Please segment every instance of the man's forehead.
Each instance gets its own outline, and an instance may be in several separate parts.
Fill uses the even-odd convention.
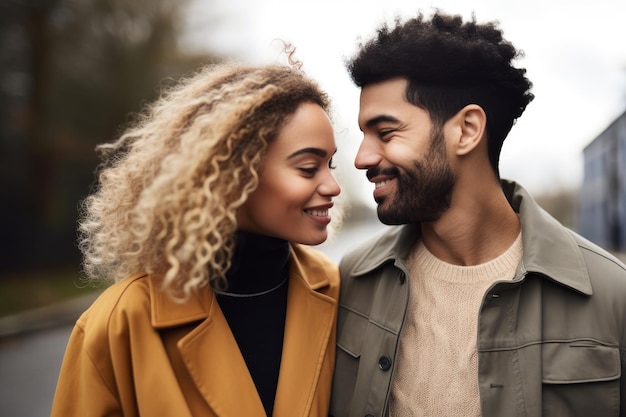
[[[361,100],[364,97],[370,98],[372,96],[383,96],[389,98],[404,98],[408,80],[404,78],[393,78],[391,79],[385,80],[365,86],[361,89]]]
[[[361,90],[359,114],[358,119],[361,129],[374,126],[379,123],[385,122],[392,123],[399,123],[402,117],[401,115],[407,111],[412,111],[415,106],[406,100],[406,87],[407,83],[405,79],[394,79],[368,85]]]

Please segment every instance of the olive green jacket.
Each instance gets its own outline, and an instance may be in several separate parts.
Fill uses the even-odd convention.
[[[512,182],[503,182],[504,191],[511,205],[522,219],[523,257],[513,280],[496,282],[485,294],[479,312],[477,342],[479,362],[478,376],[482,415],[487,417],[544,416],[557,417],[626,416],[626,381],[622,380],[626,358],[626,267],[610,254],[564,227],[539,207],[523,188]],[[353,251],[342,260],[340,268],[342,278],[337,333],[337,354],[330,413],[334,417],[386,416],[399,339],[406,314],[409,290],[405,260],[410,249],[419,237],[418,226],[407,225],[392,228],[381,236]]]

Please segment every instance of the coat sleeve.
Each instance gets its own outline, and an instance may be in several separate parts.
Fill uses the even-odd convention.
[[[106,358],[93,358],[85,347],[85,333],[79,322],[74,328],[70,337],[63,360],[52,406],[51,417],[114,417],[123,415],[113,381],[107,381],[102,370],[95,363],[107,363]]]

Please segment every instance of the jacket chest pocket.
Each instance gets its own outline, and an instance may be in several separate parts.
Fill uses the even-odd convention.
[[[362,345],[366,334],[369,321],[367,317],[340,306],[338,314],[338,333],[337,343],[339,350],[344,352],[349,356],[355,359],[359,358],[361,354]]]
[[[621,370],[619,348],[602,345],[592,341],[573,341],[565,343],[546,343],[542,347],[543,416],[601,416],[605,417],[618,416],[620,408],[620,386]]]
[[[367,318],[340,305],[339,307],[337,325],[337,340],[336,363],[332,388],[332,394],[329,414],[335,416],[348,416],[352,407],[361,356],[361,351],[366,335],[368,324]]]

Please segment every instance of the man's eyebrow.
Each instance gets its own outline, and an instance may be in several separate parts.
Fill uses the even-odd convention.
[[[319,148],[307,147],[309,148],[304,148],[296,151],[290,155],[289,155],[287,159],[291,159],[297,156],[304,154],[312,154],[323,158],[327,156],[328,152],[324,150]]]
[[[386,115],[384,114],[372,118],[368,120],[365,124],[366,128],[371,128],[376,125],[380,123],[386,122],[389,123],[400,123],[400,120],[390,115]]]

